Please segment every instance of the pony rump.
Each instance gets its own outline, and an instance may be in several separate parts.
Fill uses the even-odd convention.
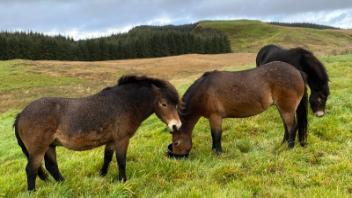
[[[22,151],[28,160],[29,160],[29,153],[27,149],[19,135],[18,126],[19,120],[21,116],[21,115],[19,112],[16,116],[15,120],[13,124],[13,128],[15,129],[15,135],[19,146],[21,147]],[[38,169],[38,175],[40,179],[45,180],[47,179],[47,175],[41,165]]]
[[[279,46],[272,44],[264,46],[262,49],[261,48],[257,55],[256,60],[256,66],[258,66],[264,64],[266,64],[262,62],[264,61],[263,60],[269,55],[267,54],[273,51],[279,51],[284,49]]]

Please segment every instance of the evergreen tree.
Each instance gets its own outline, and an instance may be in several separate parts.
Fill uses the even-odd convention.
[[[49,36],[33,32],[0,32],[0,59],[4,60],[17,58],[39,60],[37,59],[58,60],[106,60],[132,58],[156,57],[192,53],[224,53],[231,52],[230,42],[227,36],[223,33],[219,31],[207,28],[203,28],[194,23],[188,25],[174,26],[173,25],[163,26],[143,26],[135,27],[127,33],[110,35],[111,36],[92,39],[80,40],[76,41],[71,38],[65,37],[60,35],[56,36]]]

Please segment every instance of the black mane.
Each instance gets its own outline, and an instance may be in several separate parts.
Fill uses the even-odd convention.
[[[317,76],[315,77],[324,82],[328,82],[329,80],[326,70],[323,64],[315,57],[313,53],[303,48],[299,47],[290,49],[288,49],[298,54],[303,54],[306,61],[307,66],[310,66],[312,71],[314,71],[315,72],[310,75],[315,75]],[[309,64],[309,62],[311,63],[313,64]]]
[[[120,77],[117,84],[118,86],[127,84],[136,83],[148,84],[152,83],[156,80],[158,80],[159,79],[150,78],[146,76],[129,75],[125,75],[121,77]]]
[[[127,75],[123,75],[118,81],[117,86],[121,86],[129,84],[136,84],[142,86],[149,86],[153,85],[159,88],[166,96],[172,103],[177,104],[179,103],[179,96],[177,91],[173,85],[172,85],[167,81],[155,78],[147,77],[147,76]]]

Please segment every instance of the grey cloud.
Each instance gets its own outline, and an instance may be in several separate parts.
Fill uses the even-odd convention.
[[[299,16],[308,13],[336,12],[336,10],[342,10],[340,15],[334,16],[330,19],[324,19],[324,23],[332,25],[350,21],[346,17],[351,17],[352,4],[352,0],[335,1],[329,0],[312,0],[308,1],[288,0],[248,0],[244,1],[240,0],[165,0],[119,0],[115,1],[111,0],[78,0],[74,1],[66,0],[4,0],[0,2],[0,29],[12,30],[19,29],[47,32],[51,31],[66,32],[73,29],[84,32],[95,32],[99,31],[103,32],[109,29],[116,29],[140,24],[144,24],[153,22],[161,23],[165,22],[176,23],[186,23],[193,22],[204,19],[221,18],[254,18],[266,20],[278,20],[283,21],[287,19],[295,19],[300,20]],[[313,16],[310,22],[320,23]],[[341,25],[345,27],[352,26],[349,24]]]

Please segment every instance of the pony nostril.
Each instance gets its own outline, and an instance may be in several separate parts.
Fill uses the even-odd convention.
[[[176,131],[177,129],[177,128],[176,124],[173,124],[172,126],[172,130]]]

